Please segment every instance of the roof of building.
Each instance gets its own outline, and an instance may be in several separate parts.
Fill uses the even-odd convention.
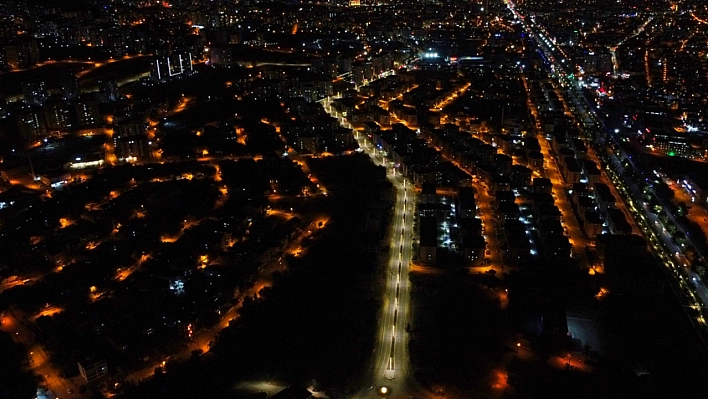
[[[271,397],[271,399],[304,399],[311,398],[312,394],[306,389],[302,387],[288,387],[276,394]]]
[[[435,217],[420,217],[420,247],[437,247],[437,221]]]

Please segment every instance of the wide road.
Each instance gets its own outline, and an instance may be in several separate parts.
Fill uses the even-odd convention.
[[[691,264],[685,255],[686,249],[676,244],[663,221],[649,207],[636,184],[630,180],[624,181],[620,179],[624,166],[614,151],[609,151],[608,162],[614,169],[614,175],[610,175],[614,195],[636,212],[635,221],[650,243],[649,248],[659,261],[670,270],[680,288],[687,291],[689,297],[679,297],[683,302],[690,301],[693,309],[705,311],[708,304],[708,289],[692,269]],[[555,71],[559,80],[565,83],[569,88],[567,93],[576,105],[575,115],[593,135],[594,140],[600,148],[606,148],[608,140],[614,142],[619,150],[623,152],[621,144],[609,131],[576,84],[572,73],[568,73],[564,64],[557,61],[556,49],[535,24],[524,23],[524,29],[537,37],[536,43],[551,64],[551,69]],[[686,247],[695,248],[682,226],[664,206],[663,213],[674,226],[686,235]],[[704,315],[700,313],[696,316],[688,316],[699,332],[699,326],[706,323]],[[512,1],[508,0],[507,5],[513,14],[523,21],[528,19],[516,10]],[[642,172],[625,153],[621,158],[627,160],[635,171]],[[708,342],[699,334],[702,341],[708,350]],[[663,206],[661,197],[654,195]],[[703,258],[706,256],[695,249]],[[653,194],[653,189],[649,185],[649,189]]]
[[[409,323],[410,307],[410,282],[408,278],[410,264],[413,252],[412,248],[413,216],[415,193],[410,184],[391,178],[396,194],[390,242],[389,258],[387,262],[383,298],[371,377],[371,383],[359,398],[376,397],[385,386],[388,390],[389,397],[400,398],[409,398],[408,394],[416,391],[410,369],[406,328]]]
[[[430,397],[414,380],[409,355],[406,329],[410,322],[410,289],[409,273],[413,252],[413,222],[416,198],[415,188],[406,179],[394,174],[389,162],[376,153],[373,145],[368,140],[366,136],[355,131],[355,136],[361,149],[370,156],[375,165],[387,167],[387,176],[395,191],[395,201],[390,233],[390,248],[386,265],[382,304],[372,363],[361,390],[353,397],[365,399],[383,397],[401,399]],[[331,105],[332,97],[323,101],[324,109],[339,120],[343,127],[353,128]]]

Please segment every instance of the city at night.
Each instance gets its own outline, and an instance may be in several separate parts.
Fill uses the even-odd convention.
[[[708,3],[704,0],[199,0],[0,0],[0,399],[491,399],[708,398]]]

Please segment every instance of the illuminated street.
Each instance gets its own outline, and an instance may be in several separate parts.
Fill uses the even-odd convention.
[[[272,273],[281,272],[287,268],[281,257],[270,259],[259,268],[260,276],[249,289],[240,293],[236,298],[237,303],[223,312],[217,325],[212,328],[199,331],[192,338],[190,343],[179,351],[168,356],[170,361],[188,359],[196,349],[204,353],[209,352],[211,344],[220,332],[227,327],[232,320],[237,319],[245,298],[257,296],[262,289],[272,285]],[[286,244],[280,252],[283,254],[296,252],[301,246],[302,240],[310,236],[314,230],[326,227],[326,220],[319,219],[312,222],[296,237],[290,242]],[[159,359],[147,366],[128,375],[125,379],[137,383],[154,375],[155,370],[163,361]],[[283,213],[278,211],[279,215]]]
[[[409,398],[412,393],[420,397],[426,397],[424,392],[415,382],[410,365],[406,328],[410,323],[410,282],[408,276],[413,255],[413,221],[416,197],[415,188],[405,179],[401,180],[400,175],[396,177],[392,169],[387,168],[389,181],[394,185],[396,196],[390,233],[390,247],[385,276],[383,306],[379,315],[379,324],[372,365],[371,364],[369,382],[355,398],[371,398],[384,393],[380,389],[385,386],[387,398]],[[357,133],[356,137],[360,147],[369,155],[376,165],[386,165],[386,161],[377,156],[371,143],[361,134]],[[331,99],[327,99],[324,105],[326,110],[338,119],[343,126],[351,128],[350,124],[330,107]]]
[[[497,234],[500,230],[503,222],[499,223],[492,206],[494,199],[480,182],[476,181],[474,185],[477,192],[478,217],[482,220],[482,230],[486,245],[485,254],[488,264],[481,266],[475,266],[469,267],[470,273],[481,273],[493,270],[498,278],[503,279],[503,273],[514,269],[514,266],[504,264],[505,258],[503,247]]]
[[[391,179],[396,189],[396,201],[392,223],[390,250],[384,289],[384,299],[379,321],[378,341],[374,351],[373,375],[371,381],[376,389],[383,386],[390,388],[391,396],[397,398],[418,390],[413,380],[409,362],[406,326],[409,324],[410,298],[410,282],[408,278],[409,267],[412,256],[412,228],[415,196],[414,191],[409,184],[401,183],[396,179]],[[368,392],[364,392],[359,397],[368,397]]]
[[[0,329],[5,332],[11,335],[16,342],[23,345],[27,350],[30,368],[36,375],[40,376],[43,384],[52,391],[60,398],[80,399],[85,397],[77,393],[78,389],[74,383],[67,379],[61,377],[59,369],[53,366],[47,354],[42,346],[36,342],[34,335],[14,314],[8,312],[0,317]],[[69,390],[73,391],[70,395]]]
[[[350,0],[324,2],[179,0],[133,1],[71,0],[67,2],[2,0],[0,38],[0,275],[0,399],[332,399],[705,398],[708,394],[708,215],[708,0],[667,1],[559,2],[516,0],[457,2]]]
[[[691,268],[690,262],[684,254],[685,248],[677,245],[656,213],[652,211],[634,183],[625,181],[620,177],[624,167],[616,153],[610,150],[608,163],[613,166],[603,170],[603,180],[611,190],[613,195],[620,200],[621,209],[632,223],[633,231],[641,231],[642,235],[647,238],[650,249],[661,264],[671,271],[676,283],[684,292],[681,300],[696,309],[704,309],[708,301],[708,290],[697,275]],[[598,145],[609,145],[608,141],[617,142],[616,136],[606,136],[606,128],[585,96],[580,90],[573,74],[568,74],[554,56],[556,49],[533,24],[525,24],[527,32],[537,35],[539,47],[550,61],[560,83],[569,87],[568,96],[563,95],[559,98],[571,98],[575,108],[574,115],[578,121],[582,121],[586,134]],[[695,327],[705,324],[704,316],[700,314],[690,318]],[[507,5],[512,12],[522,20],[526,19],[518,13],[513,2],[509,1]],[[592,146],[588,146],[588,154],[599,162],[599,158]],[[670,212],[666,212],[666,217],[680,229]],[[630,167],[636,170],[636,166],[630,162]],[[652,78],[647,73],[647,81]]]

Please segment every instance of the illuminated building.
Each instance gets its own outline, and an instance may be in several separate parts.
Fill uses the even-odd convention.
[[[120,99],[117,82],[113,79],[106,80],[102,80],[98,82],[99,88],[99,92],[103,95],[106,100],[112,102],[116,101]]]
[[[213,46],[209,50],[209,61],[211,65],[219,65],[226,66],[230,67],[234,65],[233,58],[233,48],[228,46],[218,47]]]
[[[175,53],[170,55],[158,57],[153,61],[153,66],[151,72],[151,79],[155,81],[166,81],[178,77],[189,76],[193,71],[192,63],[193,59],[191,53]]]
[[[5,62],[10,66],[16,68],[27,68],[36,65],[39,61],[39,52],[36,39],[24,35],[19,37],[10,45],[5,47]]]
[[[146,125],[141,121],[128,121],[119,123],[113,136],[114,149],[116,157],[121,161],[135,162],[145,160],[151,156],[150,147],[146,134]]]
[[[80,374],[84,380],[88,383],[95,381],[104,376],[108,374],[107,361],[103,359],[93,362],[92,363],[90,359],[83,362],[78,362],[78,366]]]
[[[90,98],[81,99],[75,102],[75,109],[78,127],[83,127],[96,126],[101,120],[99,113],[98,105],[96,101]]]
[[[664,130],[652,129],[651,133],[653,137],[647,147],[654,151],[659,151],[671,156],[688,156],[691,152],[691,147],[688,135],[670,130]]]
[[[49,97],[48,91],[47,91],[45,83],[42,81],[36,81],[34,82],[26,82],[22,84],[22,91],[24,98],[24,102],[29,105],[42,105]]]
[[[68,103],[64,101],[58,100],[56,101],[53,100],[43,105],[43,112],[47,130],[52,131],[59,131],[68,129],[72,127],[71,111]]]
[[[15,114],[15,116],[20,136],[26,140],[31,141],[43,138],[46,136],[46,127],[43,115],[40,108],[26,108]]]
[[[49,186],[56,189],[67,183],[72,179],[70,173],[66,172],[62,169],[51,169],[53,170],[48,170],[38,175],[40,180],[44,185]]]
[[[420,233],[419,258],[423,264],[435,264],[437,261],[437,222],[435,217],[429,216],[429,217],[420,217]]]
[[[81,91],[79,86],[78,81],[74,75],[70,74],[65,74],[60,77],[60,85],[62,96],[66,99],[72,100],[77,98],[81,95]]]

